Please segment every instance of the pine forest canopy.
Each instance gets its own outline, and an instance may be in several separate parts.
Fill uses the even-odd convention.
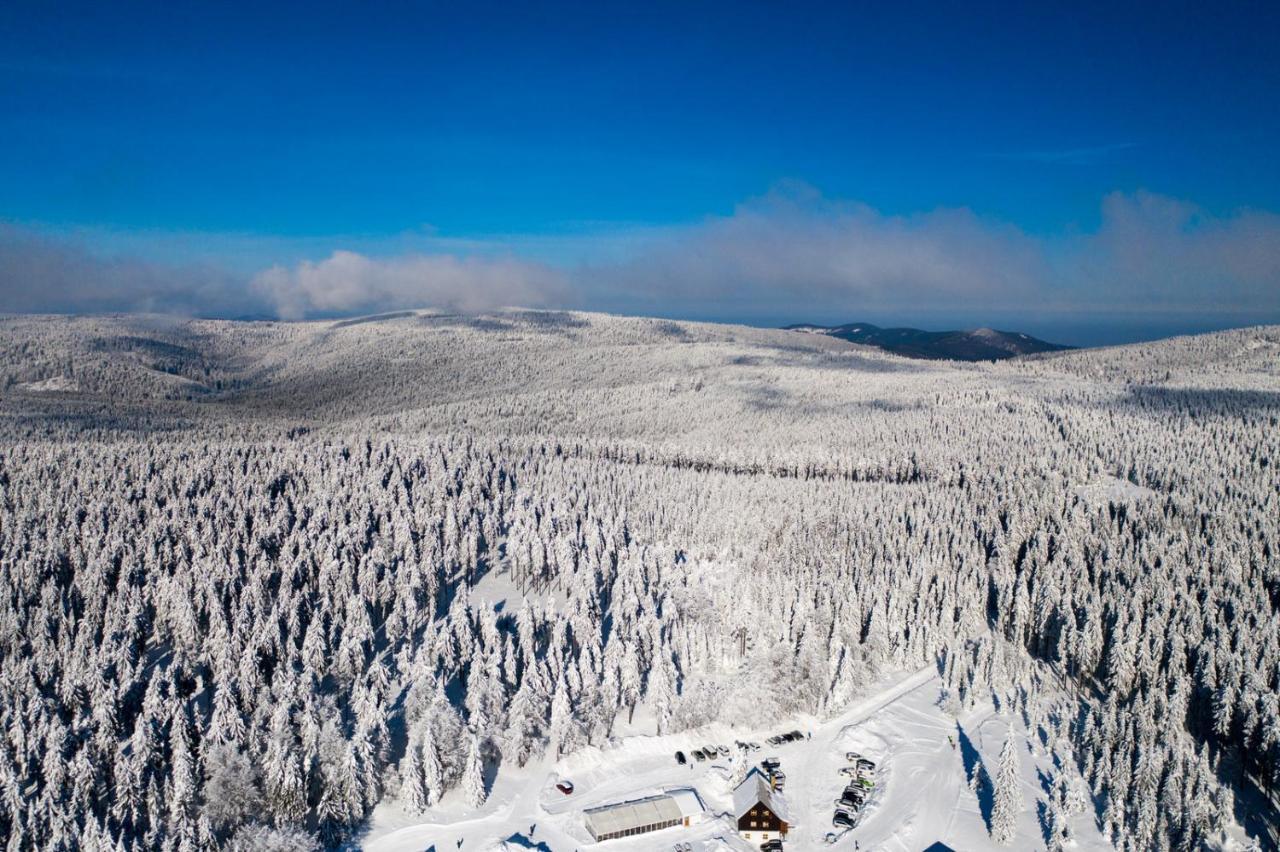
[[[644,702],[663,731],[836,712],[879,671],[937,665],[957,707],[992,693],[1034,715],[1064,743],[1062,802],[1082,776],[1118,849],[1194,849],[1232,819],[1237,796],[1273,802],[1280,784],[1280,328],[1262,327],[1118,348],[1055,353],[994,363],[910,361],[823,335],[587,314],[508,311],[473,317],[409,312],[357,322],[241,323],[129,316],[0,318],[0,832],[14,849],[312,848],[349,839],[385,796],[425,809],[454,787],[483,802],[485,770],[606,741],[616,720]],[[1018,773],[1011,749],[995,771],[997,824],[1025,804],[999,782]],[[520,591],[500,612],[484,591],[499,576]],[[1273,806],[1248,818],[1275,827]]]

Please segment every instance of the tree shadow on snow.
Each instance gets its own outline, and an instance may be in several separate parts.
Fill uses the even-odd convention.
[[[1037,817],[1042,838],[1047,848],[1052,838],[1048,802],[1043,799],[1038,799],[1036,805]]]
[[[1037,767],[1036,772],[1038,782],[1043,792],[1047,795],[1052,795],[1052,779],[1042,770]]]
[[[991,816],[994,802],[993,789],[991,780],[979,753],[957,720],[957,738],[967,779],[972,779],[976,772],[979,782],[976,792],[982,818],[988,830],[991,830]]]
[[[523,834],[518,833],[514,833],[504,841],[513,845],[539,852],[554,852],[545,842],[539,842],[535,843],[529,838]]]

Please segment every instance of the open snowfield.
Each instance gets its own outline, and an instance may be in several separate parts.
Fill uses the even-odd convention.
[[[1015,714],[997,712],[989,702],[955,718],[939,709],[940,683],[933,668],[890,677],[836,718],[817,725],[803,718],[768,730],[739,730],[720,725],[669,736],[630,736],[603,749],[589,748],[553,764],[544,762],[502,774],[488,803],[479,810],[467,809],[460,794],[448,795],[433,812],[413,819],[392,801],[377,807],[361,846],[371,852],[418,852],[427,848],[481,850],[506,840],[515,848],[562,850],[598,849],[631,852],[670,848],[687,841],[696,852],[723,850],[753,852],[758,846],[741,838],[733,825],[731,777],[736,759],[735,739],[763,744],[749,759],[754,765],[764,756],[778,756],[788,779],[784,794],[793,820],[787,848],[918,852],[939,841],[956,850],[1044,848],[1043,830],[1036,803],[1046,798],[1045,779],[1052,773],[1051,757]],[[691,824],[636,837],[593,843],[584,826],[582,812],[591,807],[684,789],[694,789],[708,810]],[[972,793],[966,780],[979,763],[992,775],[1001,747],[1010,734],[1021,743],[1021,782],[1026,808],[1018,823],[1018,838],[1009,848],[996,845],[989,837],[990,796]],[[878,763],[877,784],[855,829],[844,831],[832,828],[833,803],[847,782],[839,771],[851,749]],[[1092,810],[1070,822],[1077,850],[1111,849],[1097,829]],[[677,749],[688,753],[703,744],[728,744],[732,758],[679,766],[672,756]],[[803,741],[772,747],[763,742],[768,736],[794,727],[812,735]],[[575,783],[574,795],[564,796],[553,785],[562,778]],[[839,836],[833,845],[825,839],[833,832]]]

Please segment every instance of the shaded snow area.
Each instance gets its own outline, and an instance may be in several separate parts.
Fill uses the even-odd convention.
[[[889,679],[835,718],[822,723],[800,718],[761,731],[718,726],[664,736],[627,736],[606,747],[583,749],[558,761],[501,770],[488,802],[478,810],[468,807],[460,790],[451,792],[428,814],[414,818],[391,800],[377,807],[361,845],[371,852],[513,849],[646,851],[683,849],[751,851],[760,847],[738,835],[733,807],[733,789],[746,771],[767,757],[777,757],[786,776],[783,794],[793,824],[784,848],[918,852],[940,842],[955,850],[1045,849],[1049,802],[1059,770],[1040,730],[1030,731],[1022,714],[979,702],[956,718],[940,708],[942,685],[933,668]],[[704,811],[689,824],[633,837],[594,842],[585,827],[583,811],[603,805],[633,801],[665,793],[692,803],[685,812]],[[1009,737],[1014,739],[1022,804],[1011,844],[1000,846],[990,836],[993,806],[990,780],[971,790],[970,777],[995,778],[1001,749]],[[873,786],[852,830],[832,828],[835,803],[850,778],[841,772],[851,750],[876,763]],[[1091,802],[1068,822],[1073,850],[1111,849],[1095,824],[1096,811]],[[722,744],[730,755],[679,765],[673,753]],[[806,735],[798,742],[768,745],[770,735],[797,729]],[[758,742],[761,749],[742,754],[735,742]],[[571,796],[555,788],[563,780],[574,784]]]

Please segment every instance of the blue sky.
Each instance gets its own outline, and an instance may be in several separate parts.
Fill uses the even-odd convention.
[[[893,10],[845,4],[409,4],[216,6],[12,3],[0,7],[0,272],[0,309],[171,308],[200,313],[271,312],[290,300],[293,315],[341,313],[429,298],[479,307],[519,295],[544,304],[763,322],[864,319],[935,326],[1006,322],[1088,338],[1090,327],[1125,326],[1111,337],[1280,319],[1280,259],[1267,253],[1280,203],[1280,62],[1274,57],[1280,22],[1276,5],[893,4]],[[48,254],[67,275],[112,267],[96,291],[55,279],[52,301],[12,295],[15,272],[49,268]],[[769,258],[742,257],[742,238],[788,233],[776,255],[793,261],[791,278]],[[325,263],[350,254],[369,262],[350,282]],[[1157,254],[1143,265],[1115,240],[1123,236]],[[1234,272],[1214,251],[1250,259]],[[501,272],[520,271],[507,294]],[[1008,278],[1004,288],[965,283]]]

